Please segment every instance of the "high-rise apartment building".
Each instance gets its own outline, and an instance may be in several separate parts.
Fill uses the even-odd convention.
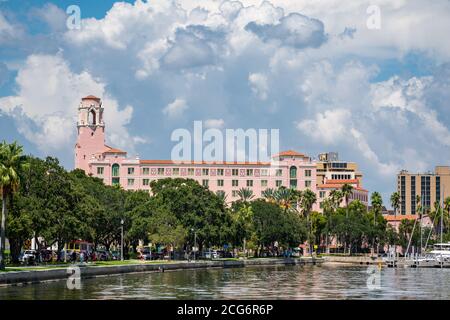
[[[418,209],[418,205],[433,210],[435,202],[450,196],[450,166],[436,166],[435,171],[426,173],[411,173],[403,169],[397,176],[397,190],[400,196],[400,206],[399,211],[397,214],[405,216],[416,216]]]

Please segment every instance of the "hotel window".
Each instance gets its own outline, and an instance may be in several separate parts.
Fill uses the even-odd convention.
[[[293,189],[297,188],[297,179],[291,179],[290,182],[290,188],[295,188]]]
[[[225,192],[223,190],[220,190],[216,191],[216,193],[217,196],[224,197],[225,196]]]
[[[440,177],[438,176],[436,176],[436,188],[435,192],[436,190],[435,197],[437,202],[441,201],[440,200],[441,192],[441,188]]]
[[[268,176],[268,169],[261,169],[261,176]]]
[[[233,187],[237,187],[239,185],[239,181],[237,180],[232,180],[232,185]]]
[[[188,168],[188,175],[194,175],[194,168]]]
[[[253,169],[247,169],[246,171],[246,175],[249,176],[253,176]]]
[[[305,170],[305,177],[311,177],[311,170]]]
[[[324,198],[326,194],[326,192],[324,191],[320,191],[319,193],[319,197],[322,198]]]
[[[158,172],[157,170],[158,174],[159,175],[164,175],[164,168],[158,168]]]
[[[401,176],[400,179],[400,212],[402,215],[406,215],[406,204],[404,200],[406,197],[406,178],[405,176]],[[422,183],[422,199],[424,199],[423,195],[424,187],[424,177],[421,177]]]
[[[103,175],[104,171],[104,167],[97,167],[97,174],[99,175]]]
[[[134,168],[128,168],[127,172],[128,170],[128,175],[133,175],[134,173]]]
[[[237,190],[232,190],[232,197],[237,197]]]
[[[307,188],[311,187],[311,182],[312,181],[308,180],[306,181],[305,182],[305,187]]]
[[[247,180],[246,184],[248,188],[249,187],[253,187],[253,180]]]
[[[416,178],[415,176],[411,176],[411,197],[410,195],[411,201],[411,214],[414,215],[416,214]]]
[[[179,168],[173,168],[172,171],[173,175],[179,175]]]
[[[145,175],[149,175],[149,168],[142,168],[142,174]]]
[[[209,180],[205,179],[202,180],[202,184],[204,187],[208,187],[209,185]]]
[[[282,169],[276,169],[276,176],[282,176]]]
[[[209,175],[209,169],[202,169],[202,175],[207,175],[205,176]]]
[[[281,187],[282,185],[282,180],[276,180],[276,187]]]
[[[290,178],[295,179],[297,176],[297,168],[295,166],[291,166],[293,167],[290,167]]]
[[[112,167],[112,176],[114,177],[118,177],[119,175],[119,168],[120,168],[118,164],[113,164]]]
[[[266,180],[261,180],[261,187],[267,187],[268,183],[268,181]]]
[[[149,179],[143,179],[143,184],[144,186],[148,186],[149,184]]]
[[[120,185],[120,178],[112,178],[112,184],[113,186]]]
[[[134,179],[128,179],[128,186],[133,186],[134,184]]]
[[[217,169],[217,175],[219,176],[223,176],[224,174],[224,169]]]
[[[217,181],[217,186],[224,186],[224,180],[220,179],[218,180]]]
[[[320,202],[320,209],[323,209],[324,205],[323,202]]]
[[[232,176],[238,176],[239,174],[239,170],[237,169],[232,169]]]

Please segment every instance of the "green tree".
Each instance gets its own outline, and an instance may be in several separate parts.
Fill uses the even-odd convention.
[[[400,206],[400,200],[401,202],[400,195],[398,192],[393,192],[390,198],[391,204],[394,209],[394,213],[396,216],[398,212],[397,212]],[[420,200],[420,197],[419,198]]]
[[[24,158],[22,154],[23,148],[16,143],[9,144],[4,141],[0,144],[0,192],[2,196],[2,209],[0,229],[0,270],[5,270],[5,246],[7,214],[8,206],[7,201],[11,199],[13,195],[17,190],[20,184],[20,180],[18,172],[25,164]]]
[[[212,192],[206,187],[202,186],[195,180],[178,178],[174,179],[168,178],[151,182],[151,187],[156,203],[160,206],[166,205],[168,211],[172,213],[179,220],[183,227],[189,230],[194,229],[196,233],[200,251],[205,246],[221,245],[227,242],[231,237],[229,233],[229,226],[232,222],[231,217],[225,208],[222,200],[216,194]],[[192,244],[194,239],[194,235],[191,231],[187,240]]]
[[[371,214],[373,217],[373,225],[371,229],[370,235],[369,237],[371,238],[372,242],[372,252],[375,252],[375,245],[378,244],[381,237],[384,230],[383,226],[382,225],[379,229],[380,224],[376,222],[379,221],[379,217],[382,217],[382,211],[383,201],[380,193],[376,191],[372,193],[371,198],[371,203],[372,207]],[[385,221],[381,218],[381,222]]]
[[[251,201],[254,197],[253,191],[248,188],[240,188],[237,192],[237,196],[239,197],[240,201],[245,202],[245,203]]]

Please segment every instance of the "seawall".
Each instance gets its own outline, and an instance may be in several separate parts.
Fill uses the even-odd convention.
[[[100,276],[129,273],[144,272],[157,272],[173,270],[208,268],[228,268],[254,266],[289,265],[320,264],[325,260],[321,258],[305,258],[288,258],[284,259],[270,258],[266,258],[235,260],[217,260],[189,262],[184,261],[176,262],[146,263],[140,263],[123,265],[103,266],[89,266],[71,265],[80,267],[80,278],[90,278]],[[39,283],[44,281],[66,279],[70,276],[69,264],[67,267],[59,269],[36,270],[24,271],[13,271],[0,273],[0,286],[19,284]]]

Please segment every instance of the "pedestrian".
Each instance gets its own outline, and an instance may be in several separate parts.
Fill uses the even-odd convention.
[[[75,251],[73,251],[71,255],[72,262],[74,262],[75,264],[77,256]]]

